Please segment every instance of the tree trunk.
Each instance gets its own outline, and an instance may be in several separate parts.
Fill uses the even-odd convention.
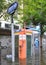
[[[40,36],[40,43],[41,53],[42,55],[42,36]]]
[[[41,32],[40,39],[40,43],[41,53],[41,62],[42,60],[42,37],[43,33],[42,32],[43,32],[42,28],[43,30],[42,24],[40,24]]]

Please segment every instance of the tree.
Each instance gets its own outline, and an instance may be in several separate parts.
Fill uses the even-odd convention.
[[[46,1],[44,0],[28,0],[30,1],[24,0],[24,8],[23,6],[24,17],[23,15],[24,20],[27,19],[31,19],[31,21],[35,24],[39,23],[39,22],[43,24],[44,22],[45,24],[46,18],[46,8],[45,4],[46,6]]]
[[[29,1],[25,0],[24,0],[23,5],[23,20],[25,21],[22,21],[27,23],[28,21],[30,24],[31,21],[34,25],[38,25],[38,23],[40,23],[41,33],[41,49],[42,47],[42,38],[43,32],[46,30],[42,27],[44,27],[45,24],[46,26],[46,0],[27,0]],[[29,21],[30,19],[30,22]],[[41,50],[42,52],[42,49]],[[41,52],[41,54],[42,54],[42,53]]]

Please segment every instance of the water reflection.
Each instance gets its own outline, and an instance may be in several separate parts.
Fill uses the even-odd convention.
[[[2,59],[2,64],[0,64],[1,65],[46,65],[42,59],[41,64],[37,63],[40,61],[35,60],[37,61],[33,60],[31,61],[35,61],[31,63],[29,60],[27,63],[27,59],[21,60],[18,61],[20,62],[16,62],[16,60],[13,64],[12,61],[8,60]]]
[[[26,59],[21,60],[20,58],[19,63],[19,65],[26,65]]]
[[[0,51],[0,65],[1,65],[1,49]]]
[[[24,60],[18,59],[17,61],[17,58],[13,64],[11,59],[6,59],[4,58],[7,53],[5,49],[1,50],[2,52],[1,56],[2,55],[1,59],[2,57],[1,62],[0,65],[46,65],[46,50],[42,52],[42,56],[40,61],[40,58],[37,53],[37,56],[35,53],[35,57],[33,54],[33,57],[28,59],[22,59]],[[37,59],[38,59],[38,60],[37,61]]]
[[[15,63],[12,63],[12,65],[15,65]]]
[[[0,53],[0,65],[1,65],[1,53]],[[1,51],[0,51],[1,52]]]
[[[26,59],[23,59],[23,60],[19,59],[19,62],[16,62],[17,60],[15,62],[12,63],[12,62],[7,60],[6,64],[5,65],[26,65]],[[4,64],[3,64],[4,65]]]

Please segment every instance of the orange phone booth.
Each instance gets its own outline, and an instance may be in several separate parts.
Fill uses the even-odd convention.
[[[26,57],[26,32],[23,28],[22,30],[19,34],[19,59],[25,59]]]
[[[22,29],[16,32],[15,33],[15,59],[18,58],[19,59],[23,59],[30,58],[32,54],[32,31],[24,29]]]
[[[35,59],[35,53],[36,51],[35,50],[38,47],[38,50],[39,52],[38,53],[39,53],[39,58],[40,58],[40,33],[38,31],[33,31],[29,29],[22,29],[15,32],[15,59],[18,59],[19,60],[20,64],[22,63],[23,64],[24,63],[26,65],[26,60],[27,62],[30,61],[31,59]],[[37,38],[39,40],[39,46],[37,46],[37,44],[34,43]],[[36,46],[37,46],[37,47]],[[26,59],[27,59],[27,60]]]
[[[18,57],[18,59],[25,59],[26,57],[26,33],[25,29],[23,29],[17,32],[15,32],[15,58]]]

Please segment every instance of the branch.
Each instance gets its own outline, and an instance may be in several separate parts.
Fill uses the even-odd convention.
[[[0,19],[3,15],[2,13],[0,16]]]
[[[6,10],[0,14],[0,18],[6,14]]]

